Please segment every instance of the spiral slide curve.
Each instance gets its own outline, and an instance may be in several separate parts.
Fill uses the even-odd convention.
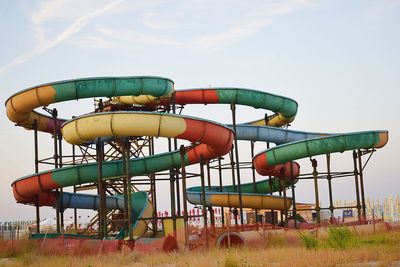
[[[277,112],[267,124],[274,127],[263,126],[264,120],[256,121],[246,125],[237,125],[236,135],[239,140],[267,141],[282,144],[259,154],[252,160],[259,174],[277,176],[285,165],[285,175],[294,181],[299,172],[299,165],[289,161],[315,155],[338,152],[354,149],[377,148],[384,146],[388,138],[387,131],[376,131],[337,135],[312,134],[275,128],[293,121],[297,111],[297,103],[291,99],[253,90],[236,88],[194,89],[174,92],[172,80],[156,77],[119,77],[117,78],[93,78],[65,81],[33,87],[15,94],[6,101],[7,114],[10,120],[27,128],[36,121],[38,130],[49,133],[61,130],[64,139],[71,144],[80,144],[100,137],[157,136],[185,139],[197,145],[189,148],[184,157],[184,165],[198,164],[201,154],[207,160],[224,155],[231,149],[234,133],[229,127],[214,122],[186,116],[159,113],[137,112],[117,112],[89,114],[67,121],[59,119],[55,125],[53,119],[34,111],[37,107],[46,106],[58,102],[93,97],[117,97],[118,101],[130,104],[154,105],[174,101],[178,104],[209,104],[218,103],[246,105]],[[97,181],[98,177],[97,163],[77,165],[46,171],[20,178],[12,184],[14,195],[18,203],[32,204],[38,201],[39,205],[55,206],[56,197],[53,189]],[[253,208],[278,209],[291,205],[291,200],[263,194],[277,189],[277,185],[268,189],[268,183],[262,181],[257,183],[255,193],[252,184],[242,184],[243,207]],[[130,165],[132,176],[144,175],[182,166],[179,150],[143,158],[131,159]],[[135,192],[132,198],[134,219],[133,223],[134,235],[139,236],[146,231],[147,222],[138,219],[152,216],[152,207],[145,192]],[[63,208],[75,208],[98,209],[98,196],[82,194],[63,193],[62,198]],[[207,205],[239,207],[238,197],[232,187],[226,186],[222,192],[214,192],[215,188],[206,193]],[[122,161],[108,161],[103,163],[103,179],[121,176],[123,172]],[[107,209],[123,209],[123,198],[116,196],[107,198]],[[200,204],[201,194],[199,187],[188,189],[188,200],[195,204]]]

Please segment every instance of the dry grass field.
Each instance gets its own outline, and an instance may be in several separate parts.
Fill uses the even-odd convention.
[[[281,235],[269,235],[265,241],[239,248],[221,249],[213,248],[190,251],[182,249],[178,252],[168,253],[142,253],[125,251],[103,255],[88,255],[84,256],[64,255],[55,256],[40,253],[35,244],[28,240],[15,243],[12,247],[0,242],[0,266],[129,266],[400,266],[400,231],[388,231],[377,233],[355,233],[343,228],[338,228],[316,238],[312,233],[299,233],[294,231]]]

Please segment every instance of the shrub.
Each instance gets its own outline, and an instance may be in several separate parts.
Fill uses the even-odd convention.
[[[318,239],[315,237],[309,234],[300,233],[300,237],[305,247],[310,250],[314,250],[318,248],[319,244]]]
[[[351,231],[346,227],[330,227],[328,231],[328,242],[329,246],[335,249],[344,249],[348,247],[353,237],[353,235]]]

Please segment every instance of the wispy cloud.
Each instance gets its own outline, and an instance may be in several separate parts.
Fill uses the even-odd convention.
[[[249,36],[250,36],[258,32],[268,25],[271,22],[267,21],[254,21],[241,25],[236,26],[229,29],[225,31],[214,34],[206,35],[201,36],[192,40],[190,44],[194,49],[199,50],[204,50],[227,44],[228,43],[234,43],[242,40]]]
[[[178,46],[199,51],[204,51],[218,48],[244,40],[256,34],[276,21],[279,17],[293,13],[300,9],[308,7],[313,4],[313,0],[289,0],[285,1],[266,1],[255,7],[250,7],[246,6],[247,10],[243,11],[243,7],[235,8],[225,5],[216,5],[210,4],[200,9],[197,5],[192,6],[190,0],[188,5],[170,7],[174,10],[173,15],[162,10],[145,12],[141,15],[140,20],[142,31],[130,29],[122,29],[106,27],[98,28],[97,32],[101,34],[103,38],[111,38],[116,42],[120,41],[135,44],[146,44],[162,46]],[[232,11],[237,13],[226,16],[223,14],[228,14]],[[178,31],[185,32],[185,34],[180,34]],[[235,20],[230,20],[233,16]]]
[[[102,34],[115,39],[118,40],[131,43],[137,43],[157,45],[176,46],[182,45],[182,43],[164,36],[155,35],[153,34],[151,35],[131,30],[118,30],[107,28],[99,28],[98,31]]]
[[[10,62],[2,67],[0,67],[0,75],[10,68],[25,62],[39,55],[44,53],[55,46],[66,40],[78,32],[89,23],[96,18],[102,15],[110,10],[122,2],[124,0],[116,0],[102,7],[89,12],[83,15],[76,19],[66,28],[54,38],[51,40],[46,40],[44,36],[44,32],[39,26],[42,22],[47,20],[54,9],[59,7],[62,1],[56,1],[50,2],[51,4],[42,8],[40,12],[33,17],[33,23],[37,26],[35,32],[40,35],[38,45],[33,50],[14,59]]]
[[[49,19],[53,18],[58,14],[60,14],[60,12],[56,12],[61,9],[64,5],[65,0],[55,0],[51,1],[41,2],[39,8],[35,11],[33,13],[31,17],[31,23],[32,21],[31,27],[35,37],[38,41],[39,45],[43,45],[46,41],[46,37],[45,30],[43,26],[43,24],[47,22]]]

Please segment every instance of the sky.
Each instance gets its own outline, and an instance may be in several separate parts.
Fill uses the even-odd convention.
[[[400,133],[398,125],[400,86],[400,0],[360,1],[307,0],[257,1],[174,1],[162,0],[148,1],[106,0],[87,1],[67,0],[35,1],[1,1],[0,3],[0,31],[3,37],[0,46],[0,97],[3,103],[15,92],[38,84],[67,79],[102,76],[129,76],[148,75],[168,77],[174,80],[176,89],[217,86],[250,88],[290,97],[299,103],[299,112],[290,129],[319,132],[346,132],[366,130],[389,130],[389,143],[374,154],[365,171],[365,189],[368,197],[375,199],[399,193],[400,184],[397,166]],[[0,220],[34,219],[35,208],[15,203],[10,184],[17,178],[34,172],[33,133],[14,126],[5,116],[5,107],[0,106],[1,155]],[[230,124],[229,106],[188,106],[183,113]],[[93,111],[93,99],[56,104],[61,116],[68,117]],[[335,183],[335,196],[339,199],[354,199],[354,179]],[[238,121],[243,122],[263,117],[265,112],[246,107],[238,107]],[[334,155],[333,167],[338,170],[351,169],[351,153]],[[297,199],[302,202],[313,201],[312,185],[305,182],[298,185]],[[51,137],[40,133],[40,157],[51,156]],[[321,184],[322,202],[326,204],[327,198],[326,184]],[[310,171],[309,160],[299,160],[304,171]],[[42,208],[42,216],[53,216],[52,208]],[[244,147],[239,158],[248,159],[248,151]],[[257,144],[258,153],[266,144]],[[191,185],[198,185],[200,181],[191,181]]]

